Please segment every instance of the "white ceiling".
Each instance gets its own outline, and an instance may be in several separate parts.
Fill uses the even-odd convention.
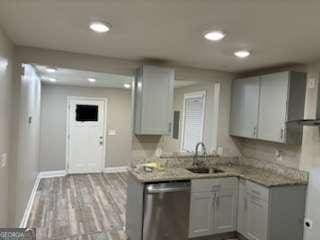
[[[126,76],[113,74],[93,72],[61,68],[57,68],[57,71],[53,73],[48,73],[46,70],[46,66],[36,65],[35,66],[44,84],[61,85],[79,86],[86,87],[97,87],[120,88],[124,88],[124,84],[131,84],[133,80],[133,77]],[[179,88],[181,87],[193,85],[198,82],[192,81],[183,81],[179,80],[174,83],[175,88]],[[92,78],[96,79],[96,82],[92,83],[88,81],[88,78]],[[56,82],[50,82],[49,78],[52,78],[56,79]]]
[[[200,0],[196,1],[178,0],[89,0],[40,1],[36,0],[0,0],[0,23],[8,35],[16,44],[30,46],[106,56],[133,60],[152,59],[159,59],[166,60],[174,64],[235,72],[289,63],[305,63],[318,59],[320,55],[320,32],[319,28],[320,16],[320,0]],[[112,24],[112,30],[104,36],[88,31],[88,23],[95,19],[103,19]],[[227,34],[225,41],[214,43],[204,40],[201,34],[209,29],[223,29]],[[232,55],[232,51],[243,48],[252,50],[253,54],[249,59],[243,60],[237,59]]]

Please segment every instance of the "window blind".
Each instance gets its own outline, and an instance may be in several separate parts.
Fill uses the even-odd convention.
[[[202,141],[203,122],[204,118],[204,103],[205,103],[204,99],[204,95],[198,95],[200,96],[185,97],[184,104],[185,105],[184,112],[184,128],[183,130],[184,132],[182,148],[183,151],[190,151],[190,152],[194,151],[195,147],[197,143]]]

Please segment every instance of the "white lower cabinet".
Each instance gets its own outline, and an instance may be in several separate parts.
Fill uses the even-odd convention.
[[[235,231],[236,230],[237,210],[237,178],[231,177],[227,178],[201,179],[192,180],[191,195],[190,218],[189,227],[189,237],[191,238]]]
[[[210,192],[203,192],[199,193],[192,193],[191,196],[190,220],[189,229],[189,237],[195,237],[204,236],[212,234],[213,230],[214,202],[214,197],[212,193]]]
[[[268,228],[268,203],[263,200],[254,197],[249,195],[248,197],[247,210],[247,233],[246,235],[249,240],[267,240]]]
[[[238,213],[237,218],[238,216],[237,225],[237,229],[238,233],[239,233],[246,237],[247,235],[247,231],[246,233],[247,227],[247,209],[248,205],[246,191],[246,180],[241,179],[239,180],[238,195]]]
[[[225,178],[197,179],[192,181],[191,190],[191,198],[189,228],[189,238],[193,238],[231,232],[237,232],[244,236],[247,240],[282,240],[286,239],[295,240],[303,240],[303,222],[305,210],[305,205],[306,185],[289,185],[273,187],[265,187],[248,180],[239,179],[235,177],[227,177]]]
[[[245,237],[251,240],[268,240],[268,213],[269,205],[268,207],[269,192],[268,188],[263,187],[252,182],[240,179],[239,183],[239,187],[238,210],[238,220],[237,231]]]
[[[238,218],[237,231],[246,238],[250,240],[281,240],[285,239],[296,240],[303,240],[303,222],[305,207],[305,198],[306,186],[304,185],[281,186],[268,188],[250,181],[242,180],[240,178],[239,185],[238,210]]]

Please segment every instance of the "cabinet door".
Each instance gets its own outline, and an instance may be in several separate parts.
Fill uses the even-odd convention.
[[[238,218],[237,223],[238,221],[237,227],[237,231],[244,236],[246,236],[246,228],[247,210],[247,205],[248,207],[246,192],[246,181],[241,179],[239,180],[238,199]]]
[[[220,182],[220,188],[215,194],[215,210],[214,231],[215,234],[229,232],[236,231],[237,209],[237,179],[233,178],[223,179]]]
[[[259,93],[260,83],[259,77],[249,77],[251,78],[246,78],[234,80],[232,86],[232,106],[230,120],[230,135],[251,138],[256,138],[257,127],[258,117],[259,97]]]
[[[142,134],[147,134],[168,135],[171,133],[173,112],[172,107],[173,103],[174,77],[174,70],[169,68],[165,68],[153,66],[145,65],[143,67],[142,94],[142,113],[141,126]]]
[[[200,193],[192,193],[191,196],[190,217],[189,226],[189,237],[191,238],[210,235],[213,234],[213,230],[214,208],[214,198],[212,192],[202,192]]]
[[[283,73],[270,74],[261,76],[260,102],[259,115],[258,138],[262,140],[272,141],[277,142],[285,142],[285,127],[287,108],[288,85],[289,77],[289,72],[281,72]]]
[[[246,237],[250,240],[267,240],[268,228],[268,203],[258,198],[251,196],[248,193],[248,200],[247,221],[247,232]]]

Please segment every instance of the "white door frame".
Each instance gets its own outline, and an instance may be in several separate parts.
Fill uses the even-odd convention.
[[[103,157],[101,161],[101,172],[103,172],[105,168],[106,162],[106,149],[107,135],[106,131],[107,127],[107,113],[108,99],[106,98],[85,97],[72,96],[68,96],[67,99],[67,114],[66,133],[66,163],[65,168],[68,175],[69,173],[69,167],[70,163],[69,152],[69,143],[70,145],[69,138],[70,140],[69,135],[70,126],[69,128],[70,118],[70,102],[73,100],[95,100],[104,101],[104,118],[103,131],[104,135],[103,152]]]

